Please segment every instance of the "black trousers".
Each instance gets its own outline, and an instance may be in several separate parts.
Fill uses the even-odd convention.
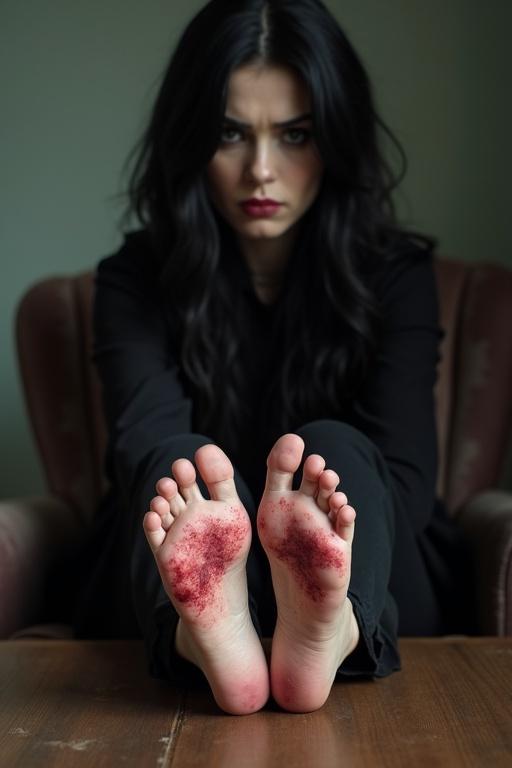
[[[360,631],[360,643],[338,671],[340,677],[351,675],[385,676],[400,667],[397,635],[435,635],[444,632],[440,606],[424,546],[416,537],[406,517],[399,518],[392,501],[391,480],[386,463],[377,447],[359,431],[341,422],[321,419],[296,430],[305,442],[304,458],[313,453],[323,455],[327,467],[339,473],[343,490],[357,512],[349,593]],[[123,636],[140,634],[144,636],[151,674],[176,682],[196,682],[203,678],[197,669],[174,653],[174,638],[178,617],[165,592],[142,527],[142,518],[155,491],[156,480],[169,473],[170,463],[179,458],[193,459],[197,448],[213,441],[202,435],[188,434],[171,437],[148,458],[142,482],[131,500],[132,513],[128,518],[111,497],[91,550],[102,551],[91,578],[84,587],[75,623],[77,636]],[[255,523],[260,489],[250,488],[237,470],[235,457],[230,457],[235,466],[235,481],[238,493],[253,523],[253,541],[247,565],[250,610],[255,627],[261,636],[272,636],[276,616],[276,608],[267,558],[258,540]],[[294,479],[294,489],[300,484],[302,466]],[[207,498],[207,491],[199,476],[197,482]]]

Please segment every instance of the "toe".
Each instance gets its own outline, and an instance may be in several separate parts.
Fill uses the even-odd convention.
[[[171,512],[169,502],[160,496],[155,496],[150,503],[150,511],[154,512],[160,516],[160,524],[163,528],[166,532],[172,524],[174,518]]]
[[[234,500],[238,501],[238,496],[234,481],[234,472],[233,467],[229,459],[223,451],[217,446],[213,444],[207,444],[198,449],[195,455],[195,461],[200,474],[207,487],[211,499],[221,501],[230,502]]]
[[[340,508],[348,503],[348,500],[346,494],[340,491],[337,491],[331,495],[328,500],[329,508],[329,518],[334,522],[337,516],[338,512]]]
[[[186,503],[182,496],[178,492],[178,487],[176,483],[173,479],[166,477],[159,480],[156,484],[156,492],[168,502],[171,514],[176,518],[186,507]]]
[[[286,434],[278,439],[271,451],[267,460],[267,474],[265,490],[283,492],[291,490],[292,486],[293,477],[299,466],[301,461],[304,448],[304,442],[298,435],[292,434]]]
[[[320,455],[312,454],[305,459],[302,479],[299,491],[304,494],[313,497],[315,497],[318,492],[318,479],[325,466],[325,461]]]
[[[336,472],[332,470],[324,470],[321,474],[318,481],[319,491],[318,489],[317,503],[321,510],[327,513],[329,510],[329,500],[335,491],[340,481],[340,479]]]
[[[162,526],[160,516],[154,511],[151,510],[146,513],[143,519],[143,526],[146,537],[152,551],[156,553],[165,539],[166,533]]]
[[[179,459],[172,463],[172,472],[178,486],[179,491],[185,502],[202,501],[203,497],[199,488],[196,482],[196,472],[193,464],[187,459]]]
[[[354,508],[347,504],[343,504],[337,511],[335,515],[334,525],[337,534],[345,541],[349,544],[352,544],[354,535],[356,514]]]

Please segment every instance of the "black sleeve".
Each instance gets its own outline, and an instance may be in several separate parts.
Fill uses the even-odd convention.
[[[170,676],[174,632],[178,618],[165,592],[142,527],[142,519],[155,492],[155,482],[161,477],[169,474],[173,445],[191,432],[192,405],[183,388],[176,352],[170,339],[174,337],[165,315],[158,283],[159,267],[146,232],[129,234],[120,250],[99,263],[96,274],[93,320],[94,332],[94,357],[103,391],[103,402],[108,431],[107,471],[111,485],[107,512],[110,522],[113,546],[109,549],[105,573],[112,582],[110,612],[116,621],[133,626],[133,618],[143,634],[151,673],[160,677]]]
[[[408,519],[416,533],[423,531],[431,519],[434,508],[437,467],[437,441],[433,392],[442,333],[439,326],[437,290],[431,255],[419,252],[408,258],[402,257],[387,266],[376,283],[376,293],[382,309],[379,334],[380,342],[377,355],[364,388],[354,405],[354,424],[378,446],[387,461],[393,483],[394,500],[397,510]]]
[[[103,401],[109,437],[109,453],[120,489],[131,497],[135,488],[140,486],[149,456],[171,436],[191,431],[191,404],[182,387],[174,352],[171,348],[157,283],[158,269],[146,232],[130,234],[119,252],[99,262],[96,274],[93,321],[94,325],[94,358],[102,385]]]

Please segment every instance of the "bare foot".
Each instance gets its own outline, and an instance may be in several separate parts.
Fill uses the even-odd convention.
[[[193,464],[184,458],[173,463],[172,470],[175,479],[163,478],[156,485],[158,496],[153,499],[143,521],[146,536],[155,558],[164,587],[180,618],[176,634],[176,650],[185,658],[200,667],[208,680],[218,705],[231,714],[247,714],[258,710],[266,703],[269,693],[268,670],[262,647],[249,614],[245,565],[251,541],[250,520],[236,492],[233,477],[233,468],[227,456],[215,445],[204,445],[195,453],[195,461],[200,474],[207,486],[211,500],[204,499],[196,482],[196,474]]]
[[[258,528],[259,536],[270,562],[278,614],[272,645],[271,668],[271,691],[278,704],[289,711],[304,712],[315,710],[323,705],[329,694],[338,667],[355,648],[359,638],[359,631],[347,593],[350,578],[351,546],[354,530],[355,510],[347,504],[345,493],[335,492],[340,479],[335,472],[325,469],[325,461],[319,455],[311,455],[305,460],[302,482],[299,491],[291,491],[293,475],[299,467],[304,448],[303,440],[295,434],[286,434],[277,441],[269,455],[266,486],[258,512]]]

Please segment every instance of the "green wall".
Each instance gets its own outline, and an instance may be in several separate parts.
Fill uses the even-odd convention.
[[[13,343],[13,317],[17,301],[28,286],[43,276],[89,269],[119,243],[116,223],[121,209],[114,199],[120,188],[120,167],[143,125],[170,49],[185,21],[202,5],[202,1],[90,0],[72,4],[68,0],[3,2],[0,41],[1,118],[0,123],[0,249],[2,264],[0,287],[0,394],[2,428],[0,434],[0,498],[42,491],[43,483],[20,393]],[[373,79],[381,113],[403,143],[409,158],[409,172],[398,201],[403,220],[439,237],[442,253],[463,259],[493,259],[512,265],[512,245],[506,207],[510,199],[512,121],[510,99],[509,33],[512,28],[512,4],[507,0],[428,0],[333,0],[327,3],[341,20],[364,60]]]

